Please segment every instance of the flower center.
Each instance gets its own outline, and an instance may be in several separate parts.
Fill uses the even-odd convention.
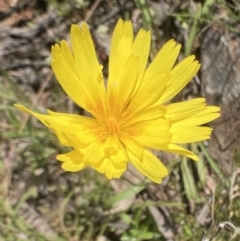
[[[107,119],[106,126],[109,133],[110,134],[115,134],[113,133],[117,134],[120,130],[119,124],[117,122],[115,118],[116,117],[111,116]]]

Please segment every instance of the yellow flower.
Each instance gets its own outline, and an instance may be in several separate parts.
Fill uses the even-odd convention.
[[[21,105],[14,105],[19,109],[34,116],[54,132],[62,145],[74,148],[71,152],[58,155],[57,159],[63,162],[62,167],[65,171],[77,172],[88,166],[105,175],[108,179],[119,178],[126,169],[129,162],[133,164],[138,170],[153,181],[159,183],[168,173],[166,168],[159,159],[152,154],[148,149],[155,149],[184,155],[196,161],[197,156],[177,144],[201,141],[210,138],[212,128],[199,126],[219,117],[219,107],[206,106],[205,99],[201,98],[183,102],[163,105],[183,89],[199,70],[200,65],[194,56],[189,56],[173,67],[180,51],[180,46],[173,39],[166,43],[149,66],[147,66],[151,39],[150,32],[140,29],[134,41],[133,34],[132,22],[119,20],[113,34],[110,52],[108,81],[105,87],[102,68],[97,59],[92,39],[87,25],[83,23],[81,27],[73,24],[70,32],[72,51],[64,40],[52,47],[52,67],[55,74],[62,87],[74,102],[89,112],[93,117],[87,117],[73,114],[57,113],[48,110],[48,114],[39,114],[31,111]]]

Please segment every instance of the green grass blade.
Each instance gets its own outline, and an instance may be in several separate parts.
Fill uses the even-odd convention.
[[[199,198],[196,186],[193,178],[192,173],[188,165],[188,162],[186,157],[183,157],[183,159],[180,165],[181,171],[182,171],[182,175],[183,179],[184,187],[185,192],[188,199],[192,199],[198,201],[199,199]]]

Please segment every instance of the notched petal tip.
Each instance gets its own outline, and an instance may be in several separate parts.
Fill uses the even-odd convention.
[[[125,24],[131,24],[133,23],[129,20],[124,20],[120,18],[117,23],[116,28],[118,25],[122,25],[123,26]]]
[[[72,24],[70,29],[71,33],[73,31],[77,31],[75,30],[80,29],[80,26],[78,24]]]
[[[81,22],[80,26],[77,24],[72,24],[71,27],[70,31],[71,37],[71,38],[75,36],[78,37],[83,34],[83,35],[87,34],[90,35],[89,28],[86,22]]]
[[[148,37],[150,36],[151,38],[151,32],[148,30],[142,28],[142,29],[139,30],[138,34],[144,35]]]
[[[181,48],[181,44],[177,42],[173,39],[169,39],[171,40],[167,41],[167,43],[165,43],[160,51],[163,49],[164,49],[168,50],[172,52],[172,51],[176,51],[177,56],[178,54],[179,53]]]
[[[83,33],[89,33],[90,35],[89,28],[89,27],[87,23],[86,22],[82,22],[81,24],[81,28]]]
[[[52,46],[51,49],[51,54],[52,58],[51,63],[53,63],[59,60],[62,54],[61,53],[61,48],[59,44],[56,44]]]
[[[61,40],[60,43],[60,47],[62,48],[67,46],[68,48],[68,45],[66,41],[65,40]]]
[[[219,112],[221,111],[221,108],[217,106],[208,106],[209,109],[211,109],[211,112]],[[219,113],[219,114],[220,114],[221,113]]]

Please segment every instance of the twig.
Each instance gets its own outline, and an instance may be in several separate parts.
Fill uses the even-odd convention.
[[[213,223],[213,224],[216,230],[216,225],[214,219],[214,211],[215,197],[215,190],[216,186],[214,185],[213,189],[212,198],[211,212],[211,216]]]
[[[228,221],[223,221],[225,222],[220,222],[217,227],[217,231],[209,238],[203,238],[200,240],[205,241],[212,241],[222,230],[226,232],[231,232],[232,230],[239,235],[240,235],[240,231],[235,225]]]
[[[229,194],[230,203],[229,206],[230,208],[232,204],[232,200],[233,200],[235,195],[234,194],[234,185],[236,181],[237,177],[240,173],[240,168],[238,168],[233,174],[231,180]]]
[[[89,12],[88,10],[84,18],[84,21],[87,22],[90,18],[94,12],[101,1],[102,0],[95,0],[95,1],[89,10]]]
[[[214,236],[215,238],[221,230],[221,228],[218,228],[217,230],[209,240],[208,238],[209,241],[213,240]]]

